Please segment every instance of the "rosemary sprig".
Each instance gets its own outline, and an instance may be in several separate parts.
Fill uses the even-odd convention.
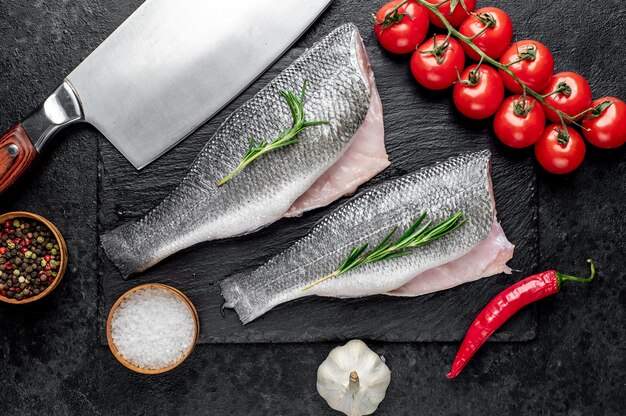
[[[329,279],[337,277],[364,264],[392,259],[412,254],[415,249],[435,241],[453,232],[465,223],[466,219],[462,218],[462,211],[458,211],[446,220],[437,225],[431,226],[432,221],[427,221],[424,223],[427,213],[423,213],[404,233],[397,241],[393,241],[392,237],[399,227],[395,226],[383,239],[380,243],[370,250],[366,251],[369,245],[367,243],[361,246],[353,248],[338,269],[332,273],[306,286],[303,291],[308,290],[317,285]]]
[[[279,90],[279,93],[285,100],[290,109],[293,120],[292,126],[282,131],[277,138],[270,142],[263,140],[255,144],[254,136],[250,136],[248,149],[242,160],[236,169],[223,179],[216,183],[218,187],[229,181],[247,166],[262,155],[271,151],[295,144],[299,143],[298,134],[308,127],[326,124],[329,122],[324,120],[314,121],[306,121],[304,111],[304,105],[307,83],[305,80],[300,96],[290,91]]]

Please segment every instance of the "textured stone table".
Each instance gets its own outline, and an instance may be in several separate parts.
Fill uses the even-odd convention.
[[[97,144],[100,133],[87,125],[70,128],[48,151],[48,157],[21,184],[21,190],[0,195],[0,212],[19,209],[36,211],[55,222],[67,238],[72,262],[69,272],[53,295],[37,304],[19,307],[0,306],[0,415],[14,415],[334,415],[315,391],[315,369],[335,344],[201,345],[184,365],[169,374],[151,377],[136,376],[118,364],[100,340],[96,322],[99,287],[97,272]],[[556,267],[566,272],[584,271],[584,259],[594,257],[600,268],[599,279],[588,287],[569,286],[563,294],[538,304],[538,337],[526,343],[492,344],[480,353],[462,376],[451,382],[443,377],[456,351],[457,344],[411,344],[371,343],[372,348],[386,357],[393,373],[388,395],[377,414],[394,416],[419,414],[448,415],[500,414],[557,415],[619,415],[626,404],[626,344],[625,316],[626,306],[624,196],[626,189],[625,151],[601,152],[592,148],[581,170],[564,178],[538,173],[541,268]],[[0,128],[5,129],[36,106],[61,80],[73,68],[139,5],[142,1],[107,2],[100,0],[0,1]],[[549,45],[555,56],[558,70],[575,70],[589,77],[596,96],[613,95],[626,99],[623,40],[626,36],[626,6],[615,0],[564,1],[480,1],[479,6],[497,5],[509,12],[516,26],[516,40],[532,37]],[[380,2],[370,5],[354,0],[337,0],[304,39],[312,41],[344,21],[357,22],[369,46],[375,46],[369,14]],[[433,111],[450,112],[448,95],[433,96]],[[418,116],[394,128],[418,129]],[[459,117],[441,122],[455,127]],[[475,125],[464,122],[470,134]]]

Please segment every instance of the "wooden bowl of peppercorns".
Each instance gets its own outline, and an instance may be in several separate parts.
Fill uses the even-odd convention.
[[[58,285],[66,270],[68,260],[67,247],[64,239],[58,229],[50,222],[39,215],[27,212],[11,212],[0,215],[0,301],[13,304],[22,304],[34,302],[48,295]]]

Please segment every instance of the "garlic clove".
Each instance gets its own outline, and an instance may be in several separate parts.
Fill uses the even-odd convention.
[[[353,340],[344,345],[333,349],[326,360],[321,364],[318,370],[317,388],[318,392],[327,402],[330,407],[349,416],[360,416],[372,414],[378,407],[384,398],[390,381],[391,372],[385,363],[384,359],[368,348],[366,344],[359,340]]]

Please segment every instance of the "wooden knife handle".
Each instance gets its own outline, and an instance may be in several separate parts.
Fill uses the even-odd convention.
[[[0,139],[0,194],[16,182],[23,174],[36,160],[38,153],[21,124],[17,123],[8,130]]]

